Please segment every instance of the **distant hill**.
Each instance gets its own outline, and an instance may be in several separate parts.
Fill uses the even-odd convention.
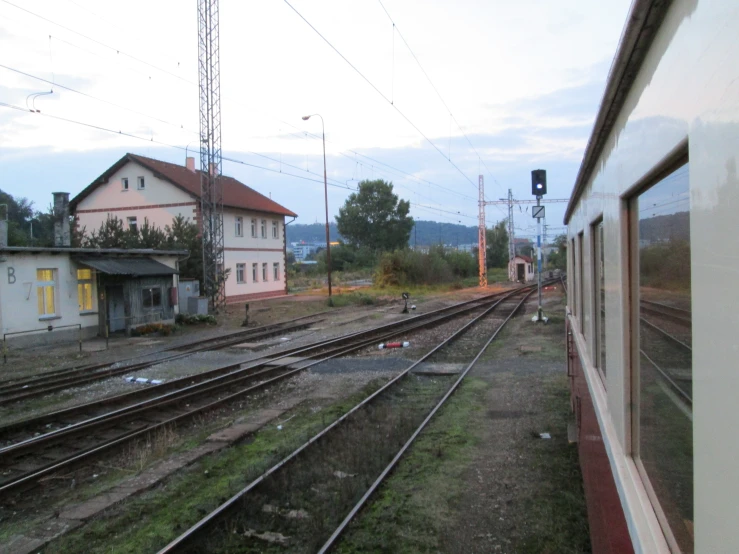
[[[478,239],[476,226],[468,226],[430,221],[416,221],[415,226],[410,235],[409,245],[425,246],[442,243],[447,245],[451,245],[476,243]],[[310,224],[293,224],[286,226],[288,244],[295,242],[325,242],[325,224],[318,223]],[[330,223],[330,235],[331,241],[338,241],[343,240],[339,233],[335,223]]]
[[[669,240],[682,240],[689,241],[690,237],[689,212],[685,211],[667,215],[661,215],[640,219],[639,224],[639,238],[651,242]]]

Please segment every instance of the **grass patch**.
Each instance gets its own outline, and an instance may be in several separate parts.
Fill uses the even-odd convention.
[[[65,536],[53,544],[53,551],[58,553],[97,552],[135,553],[156,551],[188,528],[321,429],[347,411],[360,400],[378,388],[385,381],[377,380],[369,384],[361,391],[346,400],[314,413],[310,408],[295,409],[296,416],[280,431],[273,425],[264,426],[250,441],[236,445],[211,456],[207,456],[160,484],[158,488],[131,499],[109,515],[105,514],[78,531]]]
[[[464,482],[461,478],[480,438],[480,426],[470,425],[485,404],[485,393],[490,385],[481,379],[470,378],[464,382],[412,447],[409,453],[383,487],[367,510],[353,523],[336,551],[347,554],[362,552],[386,552],[409,553],[438,551],[438,538],[452,511],[452,502],[463,492]]]

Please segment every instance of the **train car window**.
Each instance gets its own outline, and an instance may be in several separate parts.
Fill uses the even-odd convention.
[[[668,541],[673,549],[684,553],[693,552],[693,479],[691,284],[689,167],[686,163],[631,200],[630,204],[632,264],[636,264],[632,271],[633,325],[638,352],[633,354],[636,403],[634,418],[635,430],[636,461]]]
[[[585,263],[584,254],[584,233],[582,232],[578,234],[578,245],[579,263],[577,268],[579,293],[578,298],[579,305],[578,316],[580,324],[580,329],[581,333],[584,333],[585,326],[584,321],[584,287],[583,268]]]
[[[606,368],[605,322],[606,313],[605,306],[604,251],[603,221],[601,220],[593,225],[591,234],[593,247],[593,305],[595,312],[593,315],[595,327],[594,340],[594,363],[601,373],[605,382]]]
[[[569,288],[572,292],[571,297],[572,314],[577,315],[577,280],[576,276],[577,272],[577,264],[574,238],[570,240],[571,273],[570,271],[571,279],[571,284]]]

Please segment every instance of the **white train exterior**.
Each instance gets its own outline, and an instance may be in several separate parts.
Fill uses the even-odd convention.
[[[739,553],[739,283],[739,6],[736,0],[634,0],[613,64],[602,102],[566,214],[568,229],[568,363],[594,552],[674,552]],[[659,310],[678,314],[672,321]]]

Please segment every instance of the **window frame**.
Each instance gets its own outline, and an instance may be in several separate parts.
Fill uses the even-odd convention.
[[[41,290],[43,297],[43,305],[44,313],[39,313],[38,316],[39,320],[55,319],[60,317],[59,312],[57,288],[56,284],[58,275],[58,268],[36,268],[36,280],[37,300],[38,298],[38,294]],[[51,289],[54,313],[46,313],[47,303],[47,289]],[[39,280],[39,271],[50,271],[52,280]]]
[[[272,223],[272,238],[275,239],[279,239],[279,223],[277,220],[273,220]]]
[[[669,157],[658,164],[623,196],[627,214],[628,292],[629,297],[627,318],[629,323],[628,344],[628,361],[630,404],[628,427],[629,431],[629,454],[634,463],[638,477],[642,484],[669,548],[673,553],[682,551],[676,539],[641,456],[641,426],[641,374],[640,309],[639,218],[638,202],[640,196],[689,163],[688,146],[686,141],[678,146]],[[693,435],[693,446],[695,446],[695,435]]]
[[[89,284],[90,296],[90,308],[83,307],[79,309],[79,314],[84,314],[95,313],[95,297],[94,284],[95,274],[93,269],[89,268],[77,268],[76,272],[77,276],[78,306],[79,307],[80,294]],[[90,271],[90,278],[80,279],[80,271]],[[84,287],[81,290],[80,287]]]
[[[128,216],[127,219],[127,223],[129,230],[134,230],[138,233],[138,229],[137,216]],[[133,219],[133,227],[131,223],[131,222]]]
[[[142,301],[141,305],[143,310],[155,310],[164,307],[164,298],[161,285],[150,285],[141,287],[142,295]],[[144,293],[148,291],[151,295],[152,305],[147,307],[145,303],[145,298]],[[155,305],[153,302],[154,298],[154,294],[153,292],[155,289],[159,291],[159,303]]]
[[[262,219],[260,228],[261,232],[261,236],[262,240],[267,238],[267,234],[266,227],[267,229],[266,223],[266,219]]]
[[[246,263],[236,263],[236,280],[237,284],[246,284]],[[241,272],[241,275],[238,274]]]
[[[579,258],[579,265],[577,270],[578,284],[578,288],[577,292],[579,300],[579,310],[577,316],[579,320],[580,333],[584,335],[585,331],[585,327],[584,294],[585,290],[584,285],[585,266],[584,259],[584,245],[585,241],[584,236],[584,229],[577,234],[577,239]]]
[[[129,179],[127,178],[121,178],[121,181],[122,191],[128,191],[129,189]]]
[[[262,278],[263,282],[267,282],[268,280],[268,263],[263,261],[262,266]]]
[[[236,216],[235,219],[235,236],[238,237],[243,237],[243,217],[241,216]]]
[[[256,238],[258,237],[257,232],[257,219],[255,218],[251,218],[251,236],[252,238]]]
[[[602,316],[604,309],[600,285],[602,277],[604,280],[604,267],[605,261],[602,250],[605,244],[603,234],[604,230],[603,215],[601,214],[590,224],[592,266],[591,271],[592,288],[591,292],[592,310],[593,347],[592,354],[592,363],[598,372],[605,387],[607,370],[603,361],[604,350],[603,339],[605,322]],[[603,267],[601,267],[601,255],[603,259]]]
[[[137,190],[145,190],[146,188],[145,176],[137,176]]]
[[[279,271],[279,266],[280,266],[279,262],[273,262],[273,273],[274,281],[278,281],[280,280]]]
[[[252,272],[253,282],[255,283],[259,282],[258,279],[258,263],[252,263]]]

